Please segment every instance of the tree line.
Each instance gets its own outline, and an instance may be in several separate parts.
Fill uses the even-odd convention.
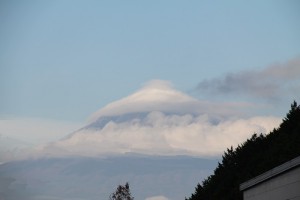
[[[227,149],[222,156],[222,161],[218,163],[218,165],[214,171],[214,173],[196,186],[195,191],[187,200],[233,200],[231,199],[239,200],[243,199],[242,193],[239,189],[240,184],[256,176],[296,157],[300,155],[300,107],[295,100],[291,106],[290,110],[286,115],[279,127],[275,129],[267,135],[259,134],[253,134],[251,138],[247,140],[234,149],[232,147]]]

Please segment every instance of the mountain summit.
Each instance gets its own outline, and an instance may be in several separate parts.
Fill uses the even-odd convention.
[[[197,112],[195,109],[196,105],[199,104],[199,100],[185,94],[173,88],[171,83],[167,81],[159,80],[154,80],[147,83],[143,88],[132,94],[128,96],[117,101],[113,102],[109,104],[92,115],[91,120],[92,122],[96,120],[100,117],[107,116],[111,116],[122,115],[130,113],[143,113],[147,112],[158,111],[170,113],[178,113],[182,114],[193,113]]]
[[[99,156],[115,154],[134,153],[153,155],[176,155],[211,156],[219,155],[228,147],[239,143],[249,136],[254,132],[260,132],[265,133],[276,127],[279,122],[278,118],[270,117],[244,117],[237,114],[241,107],[239,104],[233,105],[220,104],[205,102],[201,101],[174,89],[170,83],[166,81],[155,80],[150,82],[136,92],[129,96],[109,104],[92,115],[90,123],[62,140],[52,143],[43,148],[43,153],[52,156],[78,155],[85,156]]]
[[[90,118],[88,125],[82,129],[101,129],[107,125],[107,123],[111,122],[118,123],[141,120],[144,121],[150,113],[160,113],[164,115],[176,115],[180,116],[187,115],[199,115],[202,111],[202,113],[206,112],[204,105],[205,103],[198,100],[173,88],[171,83],[167,81],[159,80],[153,80],[144,85],[141,89],[134,93],[126,97],[116,101],[109,104],[103,108],[95,112]]]

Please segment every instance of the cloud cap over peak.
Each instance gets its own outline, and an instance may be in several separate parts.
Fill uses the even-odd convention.
[[[90,121],[92,122],[96,120],[102,116],[112,116],[121,115],[129,113],[138,113],[156,111],[168,112],[185,114],[188,113],[197,113],[205,108],[204,103],[188,95],[173,88],[171,82],[162,80],[152,80],[145,84],[141,89],[134,93],[126,97],[111,103],[96,112],[90,117]]]
[[[101,129],[82,129],[65,139],[50,144],[45,146],[40,149],[40,154],[57,157],[77,155],[84,156],[102,156],[129,153],[137,153],[149,155],[178,155],[207,156],[218,156],[227,148],[231,146],[236,146],[255,133],[267,133],[279,125],[280,119],[273,117],[268,117],[264,116],[241,119],[230,118],[215,122],[206,115],[192,116],[194,115],[178,115],[174,114],[170,115],[155,111],[157,112],[150,112],[144,119],[136,118],[129,119],[123,122],[116,122],[110,121]]]
[[[41,152],[50,156],[66,156],[70,155],[95,156],[100,156],[129,153],[138,153],[150,155],[182,155],[205,156],[213,156],[220,155],[226,148],[240,143],[254,133],[267,133],[279,124],[280,120],[279,118],[268,116],[257,116],[247,117],[237,111],[250,106],[247,104],[239,103],[220,103],[204,102],[196,99],[173,88],[170,82],[164,81],[156,80],[150,82],[133,94],[112,103],[99,110],[94,116],[94,120],[86,126],[70,135],[62,140],[53,143],[42,148]]]
[[[103,156],[128,153],[138,153],[150,155],[182,155],[205,156],[214,156],[219,155],[227,148],[239,144],[254,133],[267,133],[274,128],[278,126],[280,119],[276,117],[266,116],[245,116],[240,110],[251,105],[243,103],[220,103],[206,102],[198,100],[173,88],[170,82],[156,80],[148,83],[138,91],[129,96],[109,104],[95,114],[95,120],[61,140],[40,146],[27,152],[20,152],[19,157],[38,157],[42,156],[59,157],[79,155],[82,156]]]

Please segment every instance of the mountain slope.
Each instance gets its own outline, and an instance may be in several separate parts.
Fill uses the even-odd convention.
[[[216,159],[204,159],[180,156],[169,157],[137,155],[126,155],[121,157],[97,158],[78,157],[60,158],[55,158],[19,161],[11,162],[0,165],[0,200],[14,200],[18,199],[29,200],[45,200],[62,199],[77,200],[81,199],[100,200],[107,200],[109,195],[118,184],[129,181],[132,188],[132,192],[136,199],[145,199],[149,197],[161,195],[174,200],[184,198],[188,193],[190,187],[197,182],[197,179],[202,179],[206,176],[211,173],[211,170],[217,163]]]
[[[266,133],[271,130],[279,124],[279,118],[268,116],[247,116],[243,115],[243,109],[249,105],[241,104],[234,104],[203,102],[175,89],[167,81],[152,81],[136,92],[124,98],[109,104],[95,113],[87,125],[63,139],[45,146],[37,153],[54,157],[75,155],[86,156],[103,156],[128,153],[138,153],[152,155],[182,155],[205,156],[217,156],[221,154],[224,148],[231,145],[235,145],[243,141],[254,132],[259,132]]]

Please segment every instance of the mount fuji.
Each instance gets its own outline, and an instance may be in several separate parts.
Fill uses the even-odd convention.
[[[6,200],[20,199],[43,200],[57,200],[64,199],[75,200],[92,199],[108,199],[109,195],[117,185],[129,181],[135,198],[156,200],[169,199],[178,200],[190,195],[195,185],[209,175],[217,164],[218,158],[226,148],[239,144],[255,132],[267,133],[279,124],[279,120],[273,117],[259,116],[246,117],[243,113],[243,109],[251,105],[243,103],[230,104],[201,101],[175,89],[169,82],[157,80],[150,82],[136,92],[122,99],[109,104],[92,115],[85,126],[61,139],[35,148],[28,152],[24,151],[21,160],[8,162],[0,165],[0,196]]]
[[[274,128],[279,122],[277,118],[271,117],[245,117],[242,112],[245,107],[250,106],[244,103],[229,104],[223,103],[216,103],[201,101],[177,90],[167,81],[156,80],[150,82],[133,94],[120,100],[111,103],[93,114],[90,118],[88,124],[59,141],[47,145],[42,148],[42,154],[46,154],[50,156],[66,156],[70,155],[91,156],[100,156],[133,153],[152,155],[181,155],[204,156],[213,156],[220,155],[227,147],[238,144],[255,132],[259,132],[266,133]]]

